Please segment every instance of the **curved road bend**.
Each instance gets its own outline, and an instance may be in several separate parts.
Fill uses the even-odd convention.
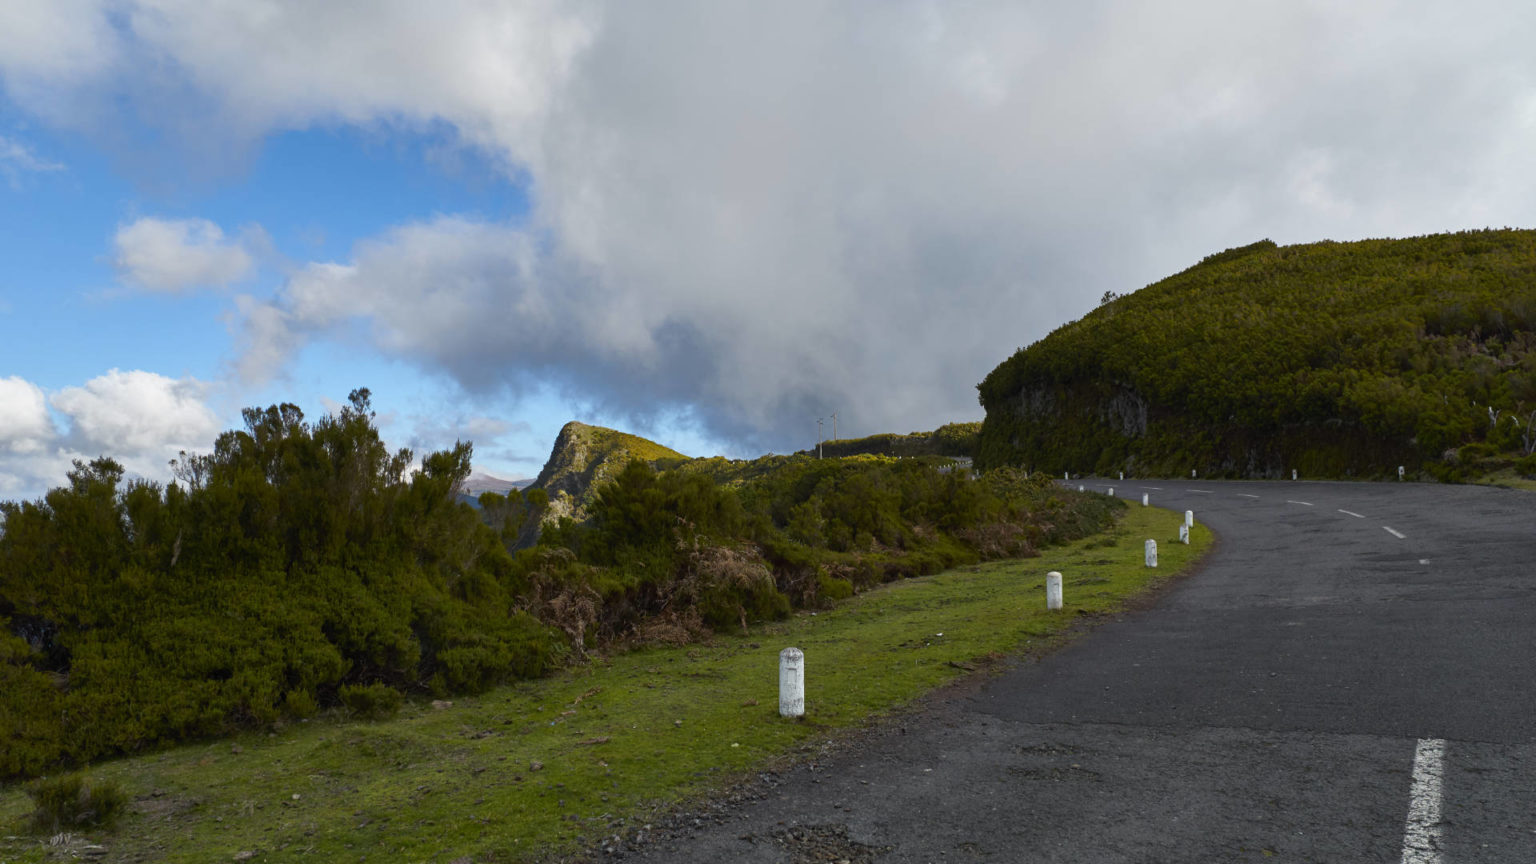
[[[844,838],[844,859],[880,862],[1532,862],[1536,853],[1536,495],[1488,488],[1409,484],[1172,481],[1089,482],[1136,502],[1148,491],[1154,505],[1192,511],[1220,537],[1205,566],[1150,609],[1115,620],[1041,662],[1021,665],[901,729],[888,729],[832,761],[792,772],[764,798],[682,840],[660,840],[628,860],[778,862],[817,860],[789,831]]]

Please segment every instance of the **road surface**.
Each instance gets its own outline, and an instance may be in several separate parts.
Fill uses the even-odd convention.
[[[1127,499],[1195,513],[1220,539],[1203,568],[1146,610],[1124,616],[1040,662],[1018,666],[900,728],[895,724],[825,762],[791,771],[761,798],[650,844],[624,860],[666,862],[1283,862],[1536,862],[1536,495],[1492,488],[1411,484],[1081,480]]]

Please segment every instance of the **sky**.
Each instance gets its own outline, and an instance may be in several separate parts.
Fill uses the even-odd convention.
[[[1267,238],[1283,244],[1536,224],[1536,6],[1527,2],[1256,2],[807,0],[610,3],[599,0],[0,0],[0,499],[30,499],[63,482],[72,460],[112,455],[135,475],[163,482],[178,451],[207,452],[245,407],[294,402],[314,420],[368,386],[385,441],[423,453],[473,440],[476,469],[512,479],[537,474],[560,427],[572,418],[644,434],[688,454],[746,457],[811,447],[819,419],[837,411],[840,437],[921,430],[981,416],[974,387],[998,362],[1093,308],[1104,292],[1129,293],[1224,249]]]

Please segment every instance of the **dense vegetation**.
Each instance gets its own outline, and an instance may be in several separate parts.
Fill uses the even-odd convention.
[[[1381,476],[1403,465],[1448,479],[1520,459],[1528,472],[1536,467],[1529,457],[1536,443],[1536,231],[1496,230],[1412,238],[1278,247],[1269,240],[1210,256],[1198,265],[1127,296],[1106,295],[1104,305],[1001,363],[978,387],[987,412],[978,449],[978,466],[1025,465],[1048,471],[1113,471],[1240,476],[1279,476],[1294,468],[1310,476]]]
[[[223,433],[209,454],[178,459],[170,485],[128,480],[111,458],[76,465],[67,484],[35,502],[0,502],[0,775],[25,775],[168,741],[288,722],[334,706],[383,717],[408,695],[469,693],[579,659],[595,647],[649,641],[680,642],[835,601],[875,582],[988,558],[1031,554],[1038,546],[1083,536],[1109,524],[1114,505],[1101,497],[1061,493],[1047,479],[1005,469],[977,479],[939,459],[769,457],[755,462],[659,460],[630,459],[590,495],[588,518],[556,517],[532,547],[520,548],[528,526],[545,522],[551,501],[545,488],[481,496],[479,512],[457,499],[473,454],[468,444],[425,456],[416,472],[409,451],[387,452],[374,426],[368,392],[360,389],[340,411],[310,424],[292,404],[245,411],[245,429]]]
[[[907,434],[883,433],[855,439],[828,440],[819,445],[820,455],[828,457],[842,457],[858,455],[886,455],[906,457],[922,456],[973,457],[982,423],[978,422],[946,424],[931,432],[915,432]],[[817,450],[802,451],[807,455],[817,455]]]
[[[292,404],[245,411],[246,429],[223,433],[210,454],[180,459],[172,485],[123,481],[123,469],[107,457],[75,466],[68,483],[37,502],[0,503],[0,739],[0,774],[35,773],[61,760],[77,762],[163,740],[211,734],[233,726],[305,717],[336,700],[340,685],[378,682],[413,693],[475,690],[512,676],[540,674],[556,660],[556,643],[546,626],[516,606],[523,591],[507,549],[468,506],[453,502],[453,487],[470,472],[470,446],[428,455],[409,478],[410,452],[387,453],[372,424],[368,392],[362,389],[343,410],[310,426]]]
[[[544,608],[572,637],[685,639],[717,627],[782,616],[793,607],[815,608],[883,581],[992,558],[1032,555],[1037,547],[1083,536],[1109,524],[1112,504],[1092,496],[1063,495],[1047,478],[1004,469],[974,480],[965,472],[947,472],[923,461],[868,457],[834,461],[792,455],[739,464],[707,459],[660,474],[635,459],[594,500],[592,520],[582,524],[566,519],[547,531],[538,548],[517,553],[537,584],[558,592]]]

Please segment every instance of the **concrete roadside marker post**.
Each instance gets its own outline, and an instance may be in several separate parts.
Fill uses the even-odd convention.
[[[1158,567],[1157,560],[1157,547],[1155,539],[1149,539],[1145,541],[1145,567],[1154,568]]]
[[[779,653],[779,712],[782,717],[801,717],[804,713],[804,654],[799,648],[789,647]]]
[[[1085,486],[1081,485],[1079,485],[1078,490],[1080,492],[1084,492],[1085,490]]]
[[[1192,510],[1185,510],[1185,519],[1184,523],[1187,528],[1192,528],[1194,521],[1194,515]]]
[[[1115,493],[1113,487],[1109,487],[1108,491],[1108,495],[1112,497],[1113,497]]]
[[[1118,474],[1119,480],[1123,481],[1124,479],[1124,472],[1122,471]]]
[[[1192,468],[1191,474],[1191,478],[1194,479],[1197,477],[1197,470],[1193,469]]]
[[[1186,524],[1181,524],[1179,527],[1179,542],[1185,545],[1189,545],[1190,541],[1189,536],[1190,526]]]
[[[1069,481],[1070,477],[1070,472],[1064,472],[1064,479]]]
[[[1142,497],[1142,506],[1144,507],[1149,506],[1149,493],[1144,493]]]
[[[1047,572],[1046,581],[1046,601],[1048,610],[1060,610],[1063,606],[1063,577],[1061,573],[1056,571]]]
[[[1292,475],[1292,480],[1295,481],[1298,479],[1297,474],[1297,470],[1293,469],[1291,473]]]
[[[1405,477],[1405,466],[1399,466],[1397,471],[1398,475],[1398,478],[1401,482]]]

